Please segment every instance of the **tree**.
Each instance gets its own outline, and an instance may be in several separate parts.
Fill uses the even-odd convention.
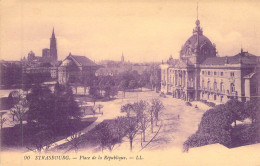
[[[151,133],[153,133],[153,129],[154,119],[154,113],[155,111],[152,105],[148,110],[150,117],[151,129]]]
[[[27,121],[29,124],[35,122],[39,125],[48,126],[45,128],[53,130],[55,134],[67,132],[65,129],[69,126],[72,119],[79,119],[80,115],[80,111],[77,102],[75,101],[71,87],[67,86],[60,85],[56,85],[54,92],[53,94],[49,88],[38,85],[32,88],[32,92],[28,96],[29,106],[28,117]]]
[[[154,113],[154,115],[156,122],[156,126],[158,125],[159,117],[159,115],[160,111],[164,109],[164,106],[160,99],[156,98],[154,98],[154,100],[153,98],[151,102],[152,104],[151,108],[153,113]],[[153,123],[152,121],[151,123]]]
[[[130,145],[130,151],[132,151],[132,149],[133,141],[136,135],[139,130],[139,125],[138,120],[136,116],[131,116],[133,117],[119,117],[116,119],[120,122],[120,126],[123,128],[125,134],[127,135],[125,136],[129,139]]]
[[[244,106],[245,105],[241,102],[235,99],[232,100],[230,100],[226,103],[225,104],[225,111],[226,111],[228,115],[229,113],[230,121],[231,119],[234,123],[236,128],[236,121],[239,120],[244,120],[246,117]]]
[[[147,114],[148,106],[149,108],[149,103],[143,100],[140,100],[142,101],[133,104],[133,110],[136,114],[137,119],[140,125],[140,128],[142,132],[142,137],[144,139],[140,141],[146,142],[145,141],[145,132],[148,127],[149,123],[149,118]]]
[[[150,73],[149,81],[151,86],[152,86],[152,90],[154,90],[156,87],[157,92],[160,88],[161,79],[160,76],[160,68],[158,64],[153,64],[148,68],[148,72]]]
[[[114,147],[117,143],[121,142],[122,138],[122,134],[118,133],[119,130],[117,128],[121,126],[115,125],[115,122],[109,121],[105,121],[97,125],[95,129],[96,129],[94,135],[95,133],[95,139],[100,146],[102,151],[102,153],[105,148],[108,148],[110,152],[112,151]]]
[[[123,97],[125,97],[125,91],[126,91],[128,87],[128,83],[127,80],[122,80],[119,85],[120,88],[123,92]]]
[[[22,71],[22,65],[14,64],[5,64],[7,65],[0,64],[0,77],[1,85],[6,85],[7,87],[11,87],[11,85],[17,84],[21,84],[23,80]]]
[[[124,105],[121,107],[121,112],[126,112],[127,113],[127,117],[129,117],[131,112],[132,110],[133,112],[133,105],[129,103]]]
[[[144,72],[141,76],[138,82],[138,85],[141,89],[142,92],[142,88],[149,82],[149,74],[146,72]]]
[[[19,95],[20,101],[11,108],[10,112],[13,117],[16,123],[17,122],[18,122],[20,127],[21,137],[21,145],[23,145],[23,121],[26,120],[26,114],[28,110],[28,102],[20,93]]]
[[[131,80],[129,83],[128,88],[129,86],[129,89],[135,90],[133,89],[137,88],[137,81],[135,80]]]
[[[255,99],[252,99],[248,101],[245,104],[245,112],[247,115],[251,120],[252,124],[256,122],[257,118],[257,114],[259,114],[260,110],[260,104],[259,100]]]
[[[56,106],[55,103],[57,102],[57,99],[55,99],[55,95],[51,92],[49,88],[40,86],[41,85],[34,85],[36,86],[32,87],[32,92],[27,95],[27,99],[29,103],[28,117],[27,120],[28,124],[35,122],[41,124],[45,124],[50,126],[53,122],[53,118],[54,118],[54,120],[57,115],[55,113],[55,109],[58,104],[58,102]],[[58,95],[62,95],[60,91],[59,92],[55,91],[54,93],[55,93]]]
[[[98,90],[96,86],[91,86],[89,90],[89,93],[93,101],[93,102],[95,106],[95,103],[99,96]]]
[[[112,86],[110,89],[110,95],[113,99],[117,94],[118,96],[118,87],[116,86]]]

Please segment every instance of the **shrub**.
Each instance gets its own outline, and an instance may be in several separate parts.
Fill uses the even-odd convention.
[[[217,141],[208,134],[206,134],[196,133],[192,135],[184,142],[183,147],[183,151],[187,152],[190,148],[194,147],[198,147],[203,146],[209,144],[216,143]]]
[[[231,142],[231,124],[232,122],[227,115],[225,111],[222,111],[225,109],[224,105],[221,105],[214,108],[210,109],[203,114],[198,130],[195,134],[190,137],[185,141],[183,145],[184,151],[188,151],[190,149],[189,148],[201,146],[215,143],[219,143],[225,145],[225,146],[229,146]]]

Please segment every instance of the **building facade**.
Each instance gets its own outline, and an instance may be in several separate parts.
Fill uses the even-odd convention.
[[[241,101],[246,101],[253,97],[259,97],[260,93],[259,89],[260,81],[258,76],[259,70],[259,57],[251,54],[242,50],[237,55],[224,57],[218,57],[216,54],[216,47],[207,37],[203,35],[203,32],[200,26],[200,21],[196,20],[196,26],[193,31],[193,35],[187,40],[181,49],[180,54],[180,58],[178,59],[169,58],[166,63],[161,64],[161,90],[163,93],[170,94],[174,97],[188,101],[201,100],[205,100],[216,103],[224,103],[230,99],[236,98]]]
[[[58,68],[58,81],[60,84],[73,83],[83,84],[90,80],[92,78],[90,77],[96,74],[94,73],[98,70],[99,66],[95,63],[86,57],[85,56],[81,56],[73,55],[70,53],[62,62],[60,66]]]

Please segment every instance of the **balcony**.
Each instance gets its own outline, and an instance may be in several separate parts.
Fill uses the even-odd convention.
[[[237,96],[238,95],[237,91],[230,92],[232,91],[227,90],[227,94],[226,92],[227,96]]]

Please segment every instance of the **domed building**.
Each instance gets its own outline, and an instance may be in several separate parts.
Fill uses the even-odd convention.
[[[185,42],[180,51],[180,58],[178,59],[169,58],[166,63],[161,64],[161,92],[171,95],[176,98],[180,98],[187,101],[201,100],[205,100],[216,103],[224,103],[230,99],[235,98],[244,101],[248,100],[253,97],[260,96],[260,81],[258,76],[260,64],[258,57],[242,50],[242,48],[240,53],[234,56],[222,57],[217,57],[216,45],[210,41],[207,37],[203,35],[203,31],[200,25],[198,18],[195,22],[196,26],[193,30],[192,36]]]
[[[203,61],[208,57],[215,57],[216,55],[216,49],[215,44],[212,44],[212,43],[207,37],[203,35],[203,32],[200,26],[200,22],[198,19],[196,22],[196,26],[193,31],[193,35],[186,41],[182,48],[180,52],[180,59],[182,60],[186,60],[186,59],[190,60],[193,64],[197,64],[202,62]]]

